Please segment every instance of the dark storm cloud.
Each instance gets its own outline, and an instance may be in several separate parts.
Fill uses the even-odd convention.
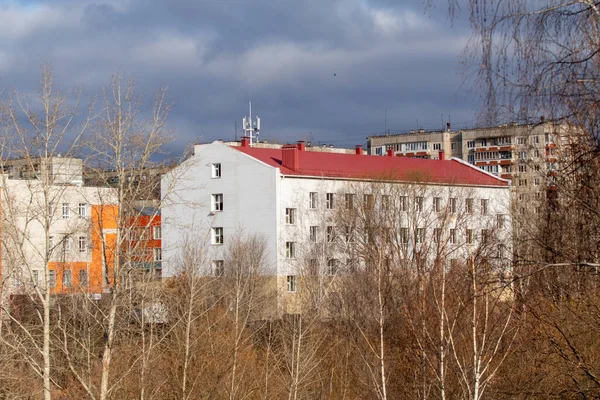
[[[255,113],[262,117],[262,138],[285,141],[312,136],[314,141],[350,146],[364,141],[366,134],[383,131],[387,109],[387,128],[414,129],[418,118],[420,127],[436,129],[442,126],[441,113],[452,114],[453,121],[466,122],[472,118],[471,106],[458,95],[461,81],[458,71],[457,56],[466,43],[469,32],[449,25],[443,10],[433,9],[425,13],[420,0],[395,1],[385,0],[294,1],[290,0],[233,0],[211,1],[179,0],[149,1],[141,0],[97,2],[54,0],[45,2],[11,2],[0,5],[0,85],[25,91],[34,90],[42,60],[51,62],[62,87],[81,86],[91,96],[120,68],[135,78],[138,89],[149,97],[160,84],[168,84],[174,105],[170,120],[179,137],[175,150],[190,141],[232,138],[234,134],[234,123],[247,113],[247,102],[252,100]]]

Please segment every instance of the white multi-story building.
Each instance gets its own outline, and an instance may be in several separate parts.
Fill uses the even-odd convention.
[[[162,213],[163,235],[163,277],[173,277],[183,269],[183,249],[189,249],[189,243],[196,243],[204,252],[206,262],[198,266],[202,274],[220,275],[227,243],[239,232],[260,234],[266,240],[267,252],[263,274],[276,277],[277,293],[283,293],[280,308],[285,310],[285,297],[293,296],[298,287],[302,257],[325,266],[321,270],[328,274],[335,273],[340,265],[349,264],[357,247],[349,236],[355,235],[366,241],[367,227],[363,226],[339,226],[343,218],[358,206],[393,211],[390,224],[383,222],[374,223],[398,236],[401,242],[414,249],[427,241],[433,243],[464,244],[467,250],[476,240],[485,241],[489,235],[510,237],[509,196],[509,182],[457,159],[445,160],[367,156],[358,147],[355,154],[337,154],[306,151],[303,143],[272,149],[251,147],[245,139],[240,146],[229,146],[219,142],[195,147],[193,156],[164,176],[162,182],[164,196]],[[345,250],[338,246],[322,260],[312,251],[316,243],[346,241]]]

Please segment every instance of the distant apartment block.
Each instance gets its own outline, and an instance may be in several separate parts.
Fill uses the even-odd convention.
[[[542,121],[539,125],[503,125],[495,127],[468,129],[451,131],[449,123],[445,131],[429,131],[419,130],[406,133],[371,136],[367,137],[367,150],[369,154],[384,155],[391,151],[396,156],[400,156],[439,159],[457,157],[487,172],[512,181],[512,186],[517,198],[517,213],[524,214],[528,212],[540,213],[542,202],[555,188],[555,178],[557,171],[558,152],[566,127]]]

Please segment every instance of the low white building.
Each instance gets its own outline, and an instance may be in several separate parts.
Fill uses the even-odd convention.
[[[465,250],[492,235],[503,239],[510,237],[509,182],[459,160],[432,160],[390,156],[382,157],[364,155],[358,147],[355,154],[341,154],[306,152],[303,143],[272,149],[251,147],[245,139],[240,146],[229,146],[219,142],[195,147],[193,156],[162,178],[163,206],[162,212],[163,234],[163,277],[176,276],[182,269],[183,250],[193,241],[204,251],[206,262],[198,266],[201,274],[220,274],[223,263],[223,250],[236,232],[259,233],[267,242],[267,258],[262,274],[277,277],[277,292],[295,292],[299,283],[300,259],[307,258],[326,266],[320,270],[330,274],[339,270],[338,265],[348,264],[355,247],[350,232],[365,241],[366,228],[359,234],[360,226],[350,228],[339,226],[342,217],[354,208],[371,204],[380,211],[380,217],[387,210],[390,222],[376,222],[378,226],[385,225],[409,248],[413,250],[431,238],[430,243],[447,243]],[[348,241],[347,253],[338,246],[328,260],[313,260],[315,243],[334,242],[336,236],[342,241]],[[508,241],[498,241],[504,246]]]

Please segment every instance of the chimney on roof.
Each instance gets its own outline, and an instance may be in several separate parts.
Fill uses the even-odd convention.
[[[282,148],[282,166],[289,169],[296,172],[299,168],[299,153],[300,151],[297,145],[284,145]]]
[[[444,151],[439,151],[439,160],[445,160],[445,155]]]
[[[446,130],[449,131],[451,131],[451,123],[449,122],[447,122],[446,126]]]
[[[362,145],[356,145],[355,150],[355,154],[358,155],[362,155],[363,151],[362,150]]]
[[[545,121],[545,116],[543,115],[541,116],[540,117],[540,123],[542,123],[542,125]]]
[[[305,151],[306,145],[305,147],[305,142],[303,141],[298,141],[298,150],[301,151]]]
[[[241,139],[241,148],[242,146],[244,148],[249,147],[249,137],[245,136],[244,135]]]
[[[394,155],[394,150],[392,149],[388,149],[387,152],[387,156],[393,157]]]

